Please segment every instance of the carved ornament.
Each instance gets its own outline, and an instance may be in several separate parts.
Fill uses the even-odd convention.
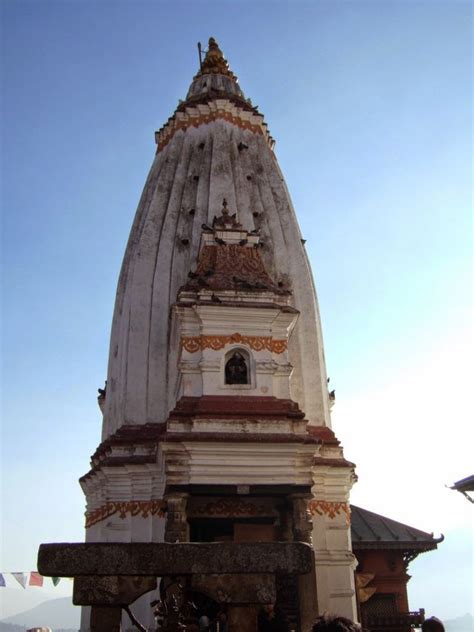
[[[241,499],[220,499],[214,502],[209,502],[204,505],[198,506],[191,512],[195,516],[231,517],[252,516],[268,516],[272,514],[271,510],[267,506],[255,504]]]
[[[270,336],[244,336],[238,333],[228,335],[219,335],[181,336],[181,344],[184,349],[190,353],[194,353],[200,350],[210,348],[217,351],[222,349],[228,344],[241,344],[246,345],[255,351],[261,351],[265,349],[273,353],[280,354],[287,350],[287,340],[274,339]]]
[[[347,524],[350,525],[350,507],[348,503],[344,502],[334,502],[314,499],[308,502],[308,509],[311,515],[311,516],[318,515],[322,516],[325,515],[331,519],[333,519],[342,512],[345,514]]]
[[[156,515],[161,518],[164,517],[166,509],[166,501],[162,500],[155,500],[151,501],[136,501],[108,502],[99,508],[86,512],[86,522],[85,527],[88,528],[97,523],[117,513],[121,519],[125,519],[127,515],[135,516],[140,515],[144,518]]]
[[[220,216],[215,216],[213,220],[213,229],[234,229],[238,230],[242,229],[242,225],[237,221],[236,213],[230,214],[228,207],[227,199],[223,198],[223,205]]]
[[[205,245],[201,250],[197,264],[196,271],[189,274],[190,279],[183,288],[189,291],[197,291],[204,289],[212,291],[229,290],[247,292],[252,291],[269,291],[273,293],[288,295],[288,290],[276,284],[268,274],[258,248],[246,247],[247,239],[243,240],[244,244],[228,244],[222,239],[216,239],[219,245]],[[216,229],[215,225],[216,219],[212,228]]]

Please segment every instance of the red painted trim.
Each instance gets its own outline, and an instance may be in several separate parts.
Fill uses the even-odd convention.
[[[146,424],[128,424],[121,427],[112,435],[100,444],[90,459],[93,461],[105,455],[111,447],[117,445],[138,444],[157,443],[166,430],[166,423],[158,424],[148,423]]]
[[[162,443],[200,442],[223,443],[221,442],[234,443],[245,443],[282,444],[286,443],[291,444],[320,444],[319,440],[306,434],[278,433],[243,433],[221,432],[167,432],[162,439]]]
[[[219,419],[233,419],[250,416],[256,419],[269,418],[276,419],[281,418],[304,419],[304,414],[299,408],[298,404],[288,399],[278,399],[274,397],[246,396],[204,396],[202,397],[183,397],[177,403],[175,408],[170,414],[170,419],[179,419],[185,417]]]

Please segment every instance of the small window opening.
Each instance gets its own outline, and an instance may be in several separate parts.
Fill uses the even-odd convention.
[[[249,369],[244,355],[237,351],[235,351],[226,363],[225,368],[225,384],[249,384]]]

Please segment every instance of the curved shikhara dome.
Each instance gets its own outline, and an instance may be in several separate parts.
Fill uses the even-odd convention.
[[[239,221],[246,230],[260,229],[263,259],[270,276],[291,289],[293,306],[301,312],[290,342],[290,360],[294,368],[291,380],[291,395],[305,413],[310,424],[330,425],[325,367],[319,314],[311,271],[290,197],[273,151],[273,143],[262,117],[244,96],[215,41],[211,39],[209,49],[200,71],[193,80],[186,99],[156,136],[158,148],[139,203],[123,261],[117,292],[111,335],[107,392],[104,413],[103,439],[107,438],[123,425],[166,422],[169,411],[174,407],[179,354],[172,344],[170,308],[176,301],[179,288],[185,284],[197,261],[203,223],[211,223],[220,214],[224,197],[231,213],[237,212]]]

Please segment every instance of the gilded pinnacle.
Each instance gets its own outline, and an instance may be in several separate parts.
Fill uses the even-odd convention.
[[[237,79],[230,69],[228,63],[214,38],[210,36],[209,40],[208,47],[204,60],[202,61],[200,70],[197,75],[208,74],[220,74],[228,76],[233,79]]]

